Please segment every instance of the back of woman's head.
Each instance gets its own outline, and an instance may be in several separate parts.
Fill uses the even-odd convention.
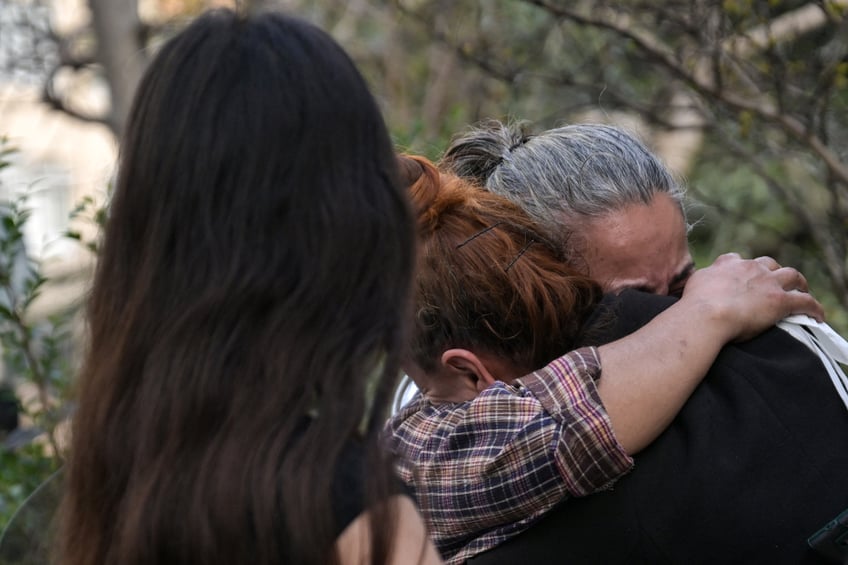
[[[495,120],[489,120],[454,138],[439,165],[517,203],[541,225],[563,244],[572,233],[564,226],[576,227],[582,220],[602,217],[632,204],[649,204],[656,193],[666,193],[683,208],[684,191],[659,159],[648,150],[638,139],[621,128],[599,124],[575,124],[531,134],[526,123],[505,124]]]
[[[91,343],[81,376],[64,519],[63,563],[121,563],[326,562],[335,535],[330,496],[333,465],[344,444],[365,424],[365,435],[376,436],[383,416],[368,407],[388,405],[396,372],[414,254],[414,228],[382,117],[359,72],[331,37],[309,24],[274,13],[245,18],[226,10],[204,14],[159,50],[139,88],[123,142],[119,173],[89,308]],[[386,486],[387,474],[375,468],[375,484]]]
[[[576,345],[581,327],[600,297],[600,288],[595,282],[569,268],[564,258],[518,206],[504,198],[476,187],[452,174],[439,173],[433,165],[422,158],[402,157],[402,168],[408,181],[413,204],[417,212],[420,242],[414,299],[415,313],[411,355],[414,362],[427,373],[435,369],[443,351],[456,347],[480,350],[508,358],[515,366],[528,370],[539,368]]]

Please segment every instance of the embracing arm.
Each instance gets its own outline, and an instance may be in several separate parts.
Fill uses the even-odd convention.
[[[618,441],[631,455],[644,448],[666,428],[704,376],[723,345],[731,341],[749,339],[789,314],[804,313],[818,319],[823,317],[821,305],[805,291],[807,287],[804,277],[795,269],[779,267],[773,259],[765,257],[754,260],[742,260],[735,253],[719,256],[712,266],[693,273],[681,300],[634,334],[598,348],[602,363],[602,376],[597,382],[598,392],[607,411]]]

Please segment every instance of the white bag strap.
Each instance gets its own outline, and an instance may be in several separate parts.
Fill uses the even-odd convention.
[[[792,315],[778,322],[777,326],[785,331],[803,343],[821,359],[839,395],[848,410],[848,380],[840,364],[848,365],[848,342],[828,325],[817,321],[805,315]]]

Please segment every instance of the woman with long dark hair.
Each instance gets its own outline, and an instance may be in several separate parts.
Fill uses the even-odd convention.
[[[398,486],[376,443],[397,376],[414,254],[414,228],[387,131],[366,84],[344,51],[326,34],[310,24],[276,14],[245,17],[223,10],[204,14],[159,51],[139,87],[122,144],[119,172],[88,309],[90,344],[81,374],[63,508],[58,561],[68,564],[235,563],[431,563],[437,559],[410,498]]]

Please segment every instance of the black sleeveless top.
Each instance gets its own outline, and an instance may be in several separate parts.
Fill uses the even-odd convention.
[[[365,449],[361,442],[352,439],[344,449],[341,455],[333,478],[332,495],[333,513],[335,518],[336,532],[336,537],[341,534],[346,527],[363,512],[367,510],[366,481],[368,474],[368,463]],[[399,478],[395,477],[390,486],[390,495],[403,495],[408,496],[414,500],[414,496],[410,490]]]
[[[339,460],[333,477],[332,496],[333,511],[336,529],[336,537],[359,515],[366,509],[366,495],[365,482],[366,478],[365,467],[365,455],[363,447],[359,442],[351,441],[345,448]]]

